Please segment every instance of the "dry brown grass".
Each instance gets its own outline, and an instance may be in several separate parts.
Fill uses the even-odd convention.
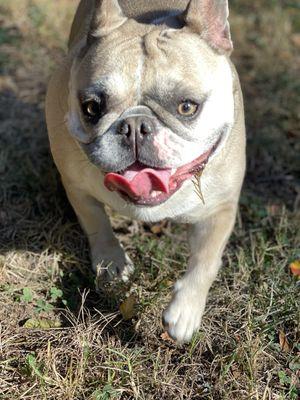
[[[115,229],[137,265],[137,271],[132,285],[108,297],[95,292],[94,278],[90,270],[85,239],[67,202],[49,153],[43,110],[46,81],[51,71],[63,56],[70,23],[77,0],[0,0],[0,7],[0,336],[0,399],[146,399],[277,400],[281,399],[296,400],[299,386],[299,285],[288,269],[289,262],[300,256],[299,219],[300,188],[299,183],[299,87],[299,37],[296,32],[300,25],[295,2],[263,1],[232,1],[232,24],[236,50],[234,57],[240,73],[245,96],[248,134],[248,173],[241,201],[241,210],[234,234],[224,256],[224,267],[212,289],[201,330],[189,345],[179,346],[161,339],[161,312],[170,295],[172,282],[183,272],[187,251],[182,226],[166,225],[163,229],[164,235],[152,233],[149,226],[138,224],[116,216],[112,216]],[[118,311],[119,303],[130,293],[137,299],[136,315],[131,321],[124,321]],[[47,319],[49,324],[59,323],[59,328],[28,328],[29,318],[36,320]],[[288,339],[288,346],[280,345],[279,337]]]

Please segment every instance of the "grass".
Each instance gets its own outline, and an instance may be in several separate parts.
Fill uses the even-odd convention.
[[[229,245],[224,253],[224,265],[211,291],[201,330],[188,345],[178,346],[161,338],[161,312],[169,299],[173,282],[183,273],[188,252],[185,240],[184,227],[168,223],[154,228],[111,214],[115,230],[138,268],[131,286],[108,296],[97,293],[88,258],[87,244],[63,191],[49,152],[44,116],[44,98],[47,80],[55,65],[63,58],[71,19],[77,2],[73,0],[54,2],[47,0],[1,0],[0,8],[0,306],[0,399],[89,399],[94,400],[127,399],[294,400],[298,399],[300,362],[299,325],[299,282],[289,271],[289,263],[300,257],[299,216],[300,194],[299,172],[300,168],[299,111],[297,104],[300,98],[299,63],[299,10],[295,1],[231,1],[231,24],[236,49],[233,57],[240,73],[245,99],[248,137],[248,171],[242,195],[239,217]],[[136,303],[133,319],[125,321],[118,310],[120,303],[130,294]]]

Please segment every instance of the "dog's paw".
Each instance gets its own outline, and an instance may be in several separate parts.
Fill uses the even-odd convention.
[[[199,329],[205,306],[205,299],[198,293],[194,293],[189,287],[185,287],[180,281],[175,285],[175,290],[173,298],[169,305],[163,314],[163,325],[168,332],[171,338],[180,343],[189,342],[195,332]]]
[[[108,285],[119,283],[125,283],[129,281],[130,277],[134,271],[134,265],[130,258],[125,253],[125,259],[107,260],[101,260],[93,264],[94,269],[96,273],[96,278],[95,282],[96,284],[96,288],[102,288]]]

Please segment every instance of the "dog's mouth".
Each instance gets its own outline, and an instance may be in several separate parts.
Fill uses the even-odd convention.
[[[115,173],[106,173],[104,183],[107,189],[111,191],[117,191],[124,199],[137,205],[154,206],[161,204],[170,198],[173,194],[179,190],[185,181],[191,179],[196,175],[201,173],[204,169],[210,158],[220,143],[221,137],[214,146],[208,151],[196,159],[176,169],[167,168],[163,169],[155,168],[136,162],[121,172]]]

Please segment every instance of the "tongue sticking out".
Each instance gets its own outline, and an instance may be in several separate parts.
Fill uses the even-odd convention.
[[[110,173],[106,174],[104,182],[105,185],[110,191],[114,191],[118,190],[126,194],[132,199],[141,198],[146,199],[150,198],[153,191],[159,191],[165,193],[169,193],[169,184],[171,173],[171,169],[154,169],[142,166],[136,163],[126,169],[126,170],[122,175],[117,173]]]

